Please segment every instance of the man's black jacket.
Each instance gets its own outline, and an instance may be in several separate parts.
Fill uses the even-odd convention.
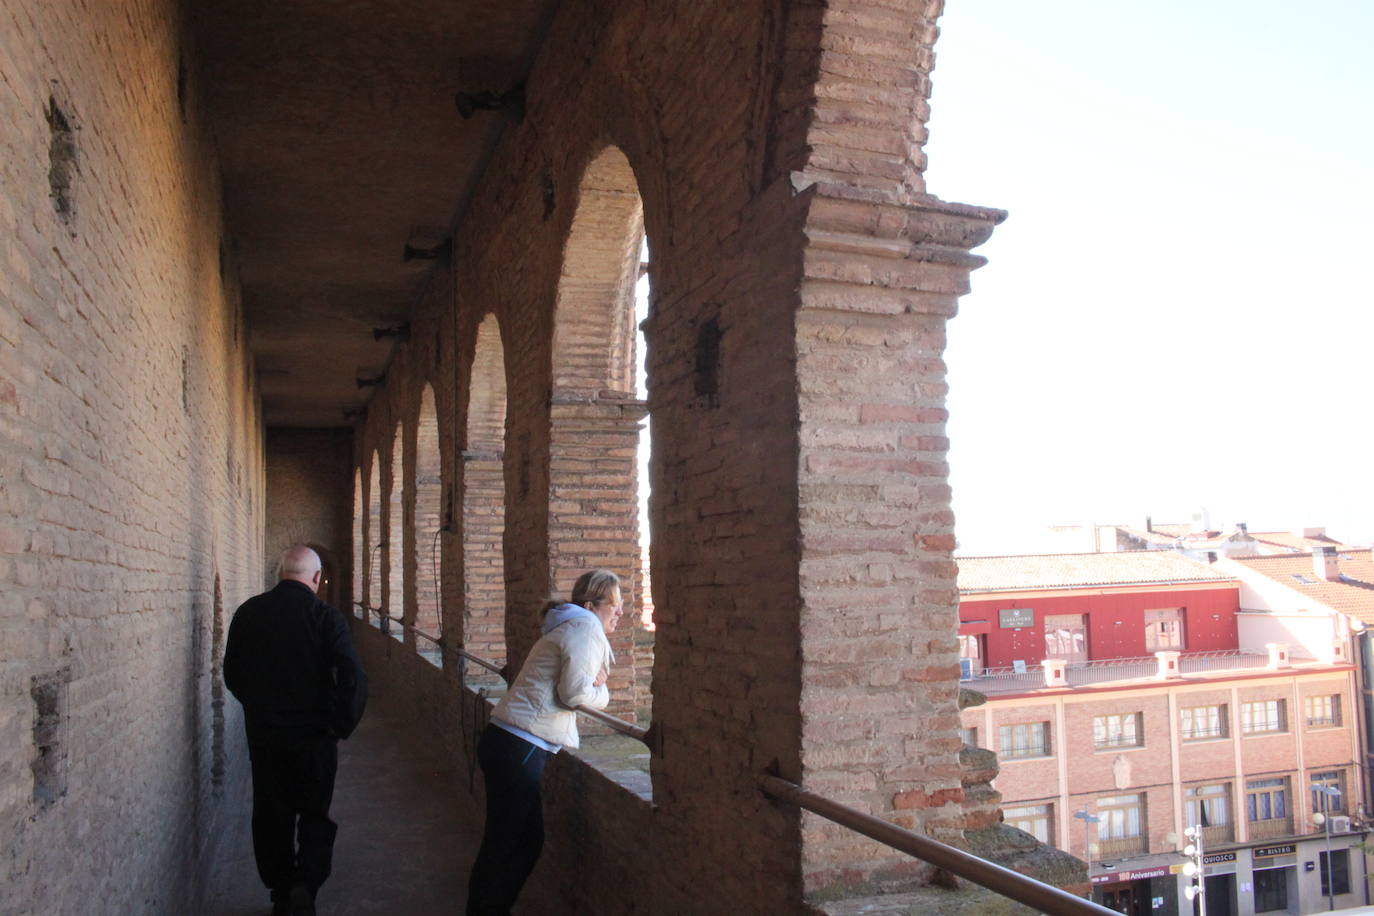
[[[366,702],[367,681],[342,614],[316,596],[308,586],[292,580],[281,580],[274,588],[243,603],[233,616],[227,639],[224,663],[225,684],[244,707],[249,742],[303,734],[326,734],[345,739],[359,723]]]

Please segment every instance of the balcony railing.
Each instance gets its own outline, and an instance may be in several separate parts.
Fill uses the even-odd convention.
[[[1153,656],[1101,659],[1068,663],[1065,667],[1065,678],[1069,686],[1080,686],[1115,681],[1152,677],[1159,672],[1159,660]],[[1045,673],[1037,663],[1027,666],[986,668],[961,681],[973,689],[988,695],[1025,692],[1045,688]],[[1184,674],[1263,667],[1269,663],[1269,654],[1238,650],[1185,653],[1179,657],[1180,671]]]
[[[1148,853],[1148,837],[1144,835],[1127,837],[1115,837],[1098,840],[1099,854],[1101,858],[1119,858],[1134,855],[1142,855]]]
[[[1231,843],[1235,840],[1234,824],[1226,823],[1202,827],[1203,836],[1202,836],[1204,848],[1210,848],[1216,845]]]
[[[1291,817],[1275,818],[1250,821],[1248,825],[1249,840],[1258,840],[1293,835],[1293,821]]]

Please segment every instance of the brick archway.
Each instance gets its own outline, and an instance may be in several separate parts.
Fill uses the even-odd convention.
[[[365,596],[364,600],[370,607],[381,607],[383,599],[381,580],[381,545],[383,536],[380,461],[380,454],[374,450],[371,457],[367,491],[367,536],[365,540],[365,575],[364,580]]]
[[[637,712],[634,640],[641,606],[636,589],[640,552],[639,545],[636,452],[640,425],[647,408],[635,393],[635,290],[644,238],[643,204],[632,167],[622,150],[610,145],[592,159],[583,175],[564,252],[554,317],[550,423],[549,548],[552,593],[566,596],[578,574],[592,567],[608,567],[621,575],[626,608],[623,625],[611,636],[618,663],[610,678],[613,713],[633,717]]]
[[[364,583],[366,563],[365,530],[365,517],[364,513],[365,499],[363,484],[362,469],[359,467],[354,470],[353,478],[354,482],[352,536],[351,602],[366,602]],[[355,614],[359,611],[356,606],[349,606],[348,611]]]
[[[404,428],[399,419],[395,424],[391,441],[386,496],[384,551],[385,565],[384,579],[386,588],[383,604],[392,618],[406,619],[406,575],[404,559],[404,509],[403,504]],[[397,627],[392,632],[399,640],[404,634]]]
[[[442,635],[438,538],[445,525],[440,428],[433,387],[426,382],[421,394],[416,430],[414,478],[415,627],[437,638]]]
[[[465,444],[462,454],[462,505],[464,584],[464,646],[474,654],[498,662],[506,660],[506,608],[504,546],[506,491],[504,469],[506,421],[506,373],[501,331],[495,315],[488,314],[478,327],[470,379]],[[491,677],[477,669],[469,669],[468,681],[486,683]]]

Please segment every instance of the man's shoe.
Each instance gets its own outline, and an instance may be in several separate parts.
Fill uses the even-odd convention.
[[[316,916],[316,909],[314,903],[314,896],[309,887],[304,882],[298,882],[291,887],[289,898],[291,916]]]

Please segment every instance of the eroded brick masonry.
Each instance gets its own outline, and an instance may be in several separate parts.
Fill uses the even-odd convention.
[[[194,42],[177,5],[2,1],[0,109],[5,131],[0,246],[1,624],[3,628],[0,888],[6,902],[44,900],[65,913],[96,897],[116,912],[182,912],[212,852],[207,839],[240,793],[247,763],[218,673],[224,614],[263,584],[273,553],[295,539],[317,544],[329,562],[335,602],[380,608],[414,628],[390,634],[353,619],[374,682],[405,697],[422,727],[460,756],[486,709],[450,654],[436,666],[423,635],[516,665],[538,635],[537,608],[591,564],[622,572],[629,612],[616,644],[615,713],[653,723],[650,801],[568,754],[550,766],[547,856],[528,895],[547,912],[804,912],[822,899],[918,888],[933,878],[929,867],[763,796],[758,776],[772,771],[846,804],[958,844],[996,819],[988,760],[960,761],[953,536],[945,455],[944,331],[1000,212],[942,202],[925,191],[922,147],[939,3],[934,0],[595,2],[558,3],[528,75],[523,118],[510,118],[435,255],[417,267],[420,291],[364,409],[329,429],[265,428],[249,336],[271,351],[271,317],[245,328],[232,238],[225,237],[213,128],[198,109]],[[652,427],[649,522],[654,630],[637,631],[642,595],[635,444],[647,419]],[[632,303],[647,238],[650,308],[637,344]],[[637,395],[633,367],[644,346],[648,400]]]

